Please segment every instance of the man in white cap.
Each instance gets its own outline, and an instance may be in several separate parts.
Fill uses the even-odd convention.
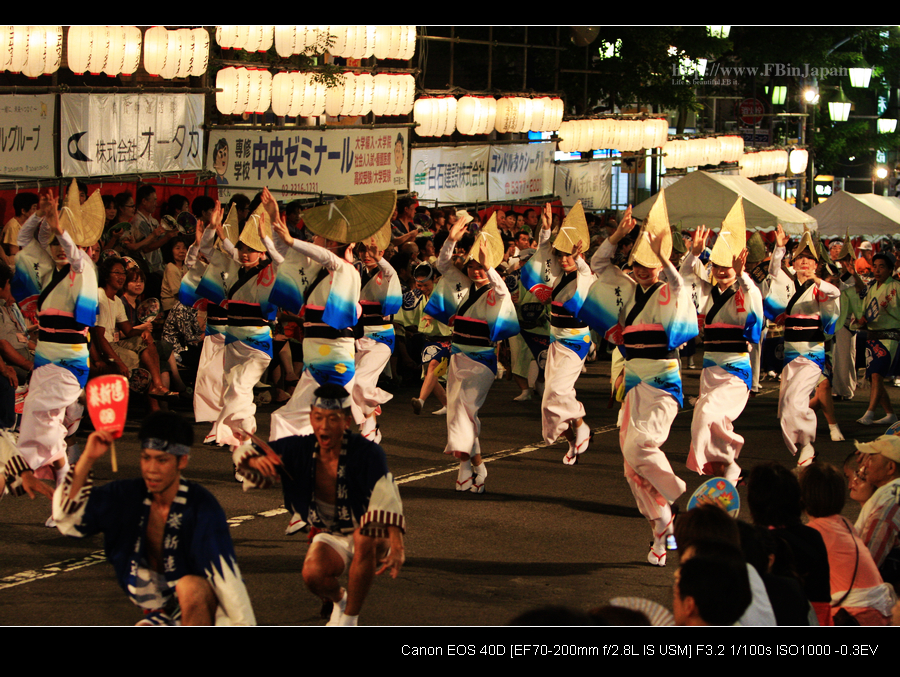
[[[857,249],[860,255],[855,262],[855,267],[858,274],[868,279],[872,277],[872,260],[874,252],[871,242],[863,241]]]
[[[900,581],[900,437],[893,435],[883,435],[872,442],[864,444],[856,443],[856,448],[863,456],[860,473],[863,478],[876,487],[876,491],[863,506],[855,526],[862,539],[866,544],[885,581],[897,585]]]

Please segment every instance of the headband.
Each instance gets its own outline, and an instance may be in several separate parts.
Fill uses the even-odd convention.
[[[141,445],[142,449],[146,449],[160,451],[168,453],[177,456],[189,455],[191,450],[190,446],[171,442],[156,438],[146,438],[141,440]]]

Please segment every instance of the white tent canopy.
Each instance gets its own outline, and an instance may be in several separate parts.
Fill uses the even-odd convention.
[[[898,200],[873,194],[856,194],[840,191],[832,195],[828,200],[810,209],[808,214],[815,217],[820,225],[819,232],[824,237],[843,237],[849,228],[850,236],[868,236],[872,237],[884,235],[891,236],[900,232],[900,205]]]
[[[672,224],[680,222],[684,230],[692,230],[703,224],[717,230],[739,196],[743,197],[747,231],[772,231],[779,222],[787,234],[802,235],[805,226],[815,232],[817,225],[815,218],[788,204],[777,196],[744,177],[708,173],[696,170],[665,189],[665,193],[669,219]],[[645,219],[658,196],[654,196],[633,208],[633,216],[640,219]]]

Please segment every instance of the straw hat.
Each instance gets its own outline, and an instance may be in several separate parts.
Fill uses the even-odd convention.
[[[241,234],[239,242],[244,244],[251,249],[258,252],[265,252],[267,248],[260,237],[259,228],[261,223],[264,235],[271,238],[272,230],[270,219],[262,204],[260,204],[247,220]]]
[[[482,249],[486,249],[487,253],[486,267],[490,269],[495,268],[503,261],[504,248],[501,235],[497,223],[495,214],[492,214],[487,223],[476,236],[476,240],[469,253],[466,262],[473,260],[479,262],[479,254]]]
[[[386,250],[390,243],[392,238],[392,232],[389,220],[380,230],[363,242],[368,245],[371,240],[374,239],[379,251],[383,251]]]
[[[584,250],[590,243],[590,237],[582,204],[579,199],[563,220],[553,244],[554,249],[565,254],[572,254],[579,242]]]
[[[724,220],[720,231],[711,253],[710,260],[713,265],[732,268],[734,260],[746,246],[746,234],[745,219],[742,198],[739,196]]]
[[[392,217],[396,204],[396,191],[390,190],[358,195],[352,195],[323,206],[316,207],[303,212],[303,220],[306,227],[315,234],[336,242],[348,244],[367,240],[380,231]]]
[[[796,259],[806,250],[816,261],[820,260],[818,249],[812,239],[811,233],[805,225],[804,228],[804,232],[799,244],[794,250],[792,258]]]
[[[765,244],[759,232],[754,232],[748,240],[746,245],[748,252],[747,263],[757,263],[763,261],[768,254]]]
[[[671,226],[672,242],[672,250],[680,255],[680,256],[685,254],[687,250],[685,244],[681,226],[681,222],[678,223]]]
[[[232,204],[231,208],[228,213],[223,223],[223,229],[228,240],[234,244],[238,243],[239,239],[240,229],[238,210],[236,204]]]
[[[629,265],[635,262],[647,268],[659,268],[662,264],[651,248],[648,236],[659,236],[663,237],[661,252],[663,259],[667,260],[671,257],[672,243],[672,236],[663,189],[661,190],[642,227],[629,259]]]
[[[99,191],[95,191],[84,204],[80,204],[80,197],[76,179],[73,179],[65,197],[60,215],[60,223],[63,229],[68,232],[77,246],[82,247],[92,246],[100,239],[106,219],[105,208]]]

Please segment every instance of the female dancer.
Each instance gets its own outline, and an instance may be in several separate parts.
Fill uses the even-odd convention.
[[[78,401],[88,377],[88,328],[95,325],[98,305],[98,286],[95,272],[88,256],[77,247],[71,235],[62,228],[54,195],[42,195],[39,211],[26,221],[19,233],[16,278],[13,288],[18,302],[39,293],[37,304],[39,333],[29,391],[25,401],[19,440],[19,451],[38,476],[47,479],[54,478],[60,483],[68,469],[65,436],[74,433],[83,413],[83,407]],[[68,200],[64,210],[70,213],[79,208]],[[51,519],[47,526],[55,526]]]
[[[522,270],[523,287],[534,293],[541,288],[550,295],[551,303],[550,321],[551,331],[545,371],[545,386],[542,401],[542,424],[544,441],[549,445],[553,445],[562,433],[568,441],[568,449],[563,461],[567,466],[576,464],[579,456],[589,447],[590,430],[583,420],[585,408],[576,398],[575,385],[591,346],[590,332],[587,323],[577,318],[594,278],[590,268],[580,255],[582,247],[588,236],[582,205],[578,201],[565,219],[551,251],[550,235],[552,214],[548,203],[543,211],[538,250]]]
[[[499,237],[499,233],[491,221],[479,235],[470,257],[466,262],[464,275],[452,264],[455,244],[464,236],[469,220],[466,214],[460,213],[438,257],[437,267],[443,276],[425,310],[427,314],[452,326],[450,367],[447,382],[448,414],[448,440],[444,453],[456,455],[460,462],[456,490],[483,493],[487,471],[482,460],[479,438],[481,426],[478,413],[496,376],[497,359],[493,343],[518,333],[518,324],[510,294],[503,280],[493,267],[500,261],[490,261],[487,238]],[[454,288],[462,291],[453,293]]]

